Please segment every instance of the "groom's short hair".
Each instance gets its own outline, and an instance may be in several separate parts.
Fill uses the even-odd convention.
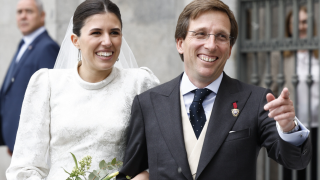
[[[231,25],[230,36],[233,37],[230,41],[230,45],[232,46],[235,44],[238,34],[238,26],[235,18],[233,13],[226,4],[219,0],[194,0],[184,8],[184,9],[180,15],[177,24],[175,34],[175,40],[180,39],[185,39],[186,37],[189,26],[189,22],[190,18],[191,20],[195,19],[201,15],[203,13],[209,11],[219,11],[224,12],[228,15]],[[180,54],[181,59],[183,60],[183,54]]]

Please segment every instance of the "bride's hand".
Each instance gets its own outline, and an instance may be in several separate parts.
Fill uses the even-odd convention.
[[[140,173],[131,180],[149,180],[149,173],[146,171],[144,171]]]

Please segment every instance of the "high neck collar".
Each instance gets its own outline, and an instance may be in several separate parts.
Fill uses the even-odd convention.
[[[73,72],[75,75],[76,80],[82,88],[89,90],[95,90],[100,89],[104,87],[114,80],[118,74],[118,72],[119,70],[115,67],[112,68],[112,72],[103,80],[99,82],[95,83],[91,83],[83,80],[80,76],[78,71],[78,67],[83,63],[81,61],[77,63],[77,64],[73,70]]]

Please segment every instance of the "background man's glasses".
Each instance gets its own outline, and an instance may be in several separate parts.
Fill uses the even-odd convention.
[[[218,44],[225,44],[231,41],[230,40],[230,39],[234,38],[230,36],[222,33],[217,34],[209,34],[205,32],[199,31],[198,32],[194,31],[189,31],[187,32],[192,32],[193,36],[197,37],[196,38],[196,39],[205,41],[205,40],[209,39],[209,36],[211,35],[215,36],[215,43]]]

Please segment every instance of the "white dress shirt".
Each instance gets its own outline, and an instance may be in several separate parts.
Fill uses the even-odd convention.
[[[23,37],[24,43],[21,47],[16,59],[16,63],[17,63],[21,60],[20,59],[31,43],[42,33],[46,30],[44,26],[43,26],[39,28],[30,34]]]
[[[300,127],[300,131],[295,132],[288,134],[283,133],[283,132],[277,122],[277,129],[280,137],[285,141],[297,146],[301,145],[306,140],[308,136],[310,131],[298,120],[297,119],[298,124]],[[180,84],[180,90],[183,96],[184,101],[186,110],[187,114],[188,112],[188,116],[190,119],[190,115],[189,108],[193,101],[194,95],[191,91],[198,89],[189,79],[186,73],[184,73]],[[204,100],[202,104],[204,109],[205,113],[207,119],[211,117],[208,117],[211,112],[216,98],[216,94],[217,94],[223,77],[223,73],[221,73],[221,74],[217,79],[207,86],[205,88],[209,89],[212,91]]]

